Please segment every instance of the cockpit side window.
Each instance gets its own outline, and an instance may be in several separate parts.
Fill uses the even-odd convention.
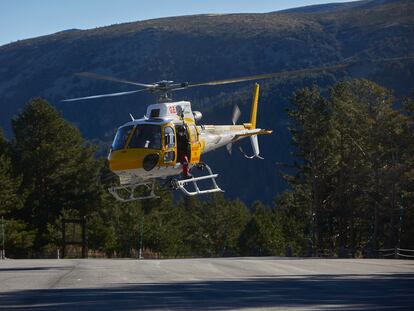
[[[138,124],[135,129],[134,133],[129,144],[128,148],[140,148],[157,149],[161,149],[162,145],[161,130],[161,126],[157,125],[147,124]]]
[[[171,148],[175,147],[175,139],[174,130],[172,127],[168,126],[164,128],[164,143],[166,147],[167,148]]]
[[[133,128],[132,124],[131,126],[126,126],[119,128],[114,139],[112,146],[111,145],[112,150],[116,150],[123,149]]]

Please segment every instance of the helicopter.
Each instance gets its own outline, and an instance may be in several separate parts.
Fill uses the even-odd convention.
[[[218,185],[216,180],[217,176],[207,164],[201,161],[201,155],[225,146],[230,154],[232,145],[239,140],[249,137],[253,153],[250,157],[240,148],[245,157],[249,159],[263,159],[260,154],[258,135],[270,135],[273,131],[257,127],[257,116],[260,86],[255,82],[249,123],[237,124],[240,114],[240,110],[236,105],[233,110],[232,125],[204,125],[200,123],[203,114],[199,111],[192,111],[191,101],[173,101],[170,96],[172,92],[195,87],[212,86],[273,78],[277,77],[298,76],[305,74],[337,70],[348,65],[342,64],[335,66],[286,71],[227,79],[191,84],[187,82],[181,83],[165,80],[149,84],[121,79],[89,72],[79,72],[74,75],[90,78],[121,83],[141,87],[136,90],[74,98],[61,100],[67,102],[121,96],[146,91],[158,94],[158,101],[148,106],[144,118],[136,119],[130,114],[131,121],[120,126],[116,133],[108,155],[109,169],[119,177],[120,185],[109,188],[109,192],[119,201],[123,202],[159,198],[155,192],[156,188],[156,180],[166,180],[169,189],[182,191],[186,196],[190,196],[218,192],[224,192]],[[195,170],[204,174],[200,176],[193,174]],[[205,186],[206,181],[209,187],[201,187],[200,182]]]

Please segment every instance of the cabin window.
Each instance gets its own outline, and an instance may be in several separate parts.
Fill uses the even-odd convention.
[[[189,128],[190,136],[190,141],[193,142],[197,142],[198,139],[197,134],[197,130],[195,125],[190,124],[188,127]]]
[[[157,149],[161,149],[162,145],[161,134],[161,128],[159,125],[145,124],[138,124],[136,127],[128,147],[131,148],[140,148]]]
[[[152,109],[150,114],[150,118],[158,118],[160,114],[160,109]]]
[[[174,161],[175,157],[175,152],[173,151],[168,151],[170,152],[166,152],[164,156],[164,162],[166,163]]]
[[[130,135],[133,128],[132,124],[131,126],[126,126],[119,128],[115,136],[112,146],[111,145],[112,150],[117,150],[122,149],[124,148],[129,136]]]
[[[172,127],[168,126],[164,128],[164,143],[167,149],[168,148],[174,148],[175,146],[175,139],[174,130]]]

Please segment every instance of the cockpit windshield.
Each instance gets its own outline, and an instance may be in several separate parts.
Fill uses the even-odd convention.
[[[128,138],[133,128],[132,124],[131,126],[126,126],[119,128],[114,139],[112,146],[111,145],[112,150],[117,150],[122,149],[124,148]]]
[[[128,148],[140,148],[157,149],[161,149],[162,145],[161,126],[157,125],[147,124],[138,124],[135,129],[133,136],[129,144]]]

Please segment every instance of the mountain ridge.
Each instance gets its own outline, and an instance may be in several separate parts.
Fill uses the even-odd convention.
[[[391,3],[399,0],[363,0],[361,1],[355,1],[336,3],[327,3],[323,4],[309,5],[301,7],[286,9],[275,12],[292,13],[321,13],[336,12],[342,10],[358,8],[360,9],[381,4]]]

